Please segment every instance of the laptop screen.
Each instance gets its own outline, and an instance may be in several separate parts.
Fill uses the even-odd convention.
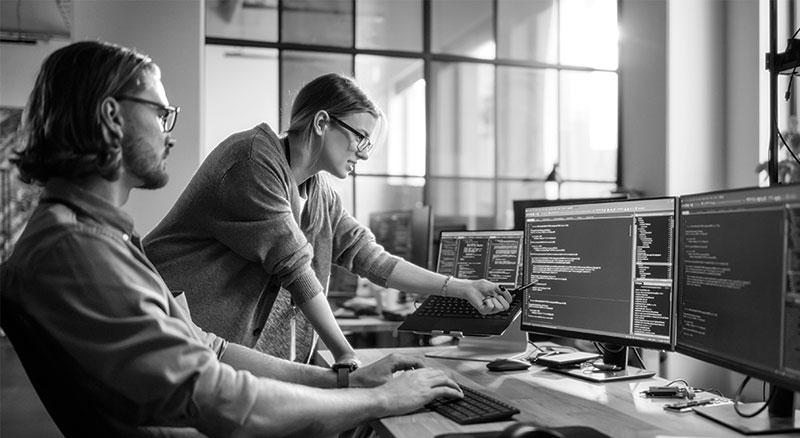
[[[485,279],[505,287],[511,288],[521,286],[522,270],[521,255],[524,233],[520,230],[482,230],[478,231],[441,231],[437,265],[437,272],[442,274],[470,280]]]

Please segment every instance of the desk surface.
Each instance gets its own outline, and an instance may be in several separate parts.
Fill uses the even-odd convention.
[[[599,384],[553,373],[542,367],[534,365],[529,370],[500,373],[487,371],[484,362],[467,361],[425,357],[426,362],[432,367],[450,370],[453,378],[461,384],[477,389],[517,407],[523,412],[514,416],[515,421],[529,421],[548,427],[585,425],[591,426],[615,438],[718,437],[744,436],[728,428],[701,417],[693,412],[673,413],[663,410],[663,405],[677,400],[673,399],[664,400],[643,398],[639,393],[650,386],[663,385],[667,382],[660,378],[654,378],[614,382]],[[385,418],[374,422],[373,426],[382,437],[421,438],[451,432],[499,431],[510,425],[511,421],[461,426],[431,411],[423,410],[409,415]],[[418,356],[441,347],[428,348],[372,349],[358,350],[358,356],[365,363],[370,363],[392,352],[400,352]],[[331,362],[329,351],[320,351],[323,361]],[[798,436],[797,435],[768,435],[774,437]]]

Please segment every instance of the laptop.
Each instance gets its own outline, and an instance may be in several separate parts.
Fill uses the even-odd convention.
[[[521,285],[522,277],[521,253],[523,244],[523,230],[476,230],[471,231],[441,231],[435,272],[463,279],[486,279],[511,290]],[[482,315],[467,301],[459,298],[431,295],[411,314],[409,315],[397,330],[414,332],[418,334],[449,335],[457,337],[472,336],[498,336],[504,333],[509,326],[520,313],[522,293],[515,293],[515,298],[510,308],[506,311],[490,315]]]

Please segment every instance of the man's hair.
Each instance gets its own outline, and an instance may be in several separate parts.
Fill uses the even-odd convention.
[[[145,88],[149,77],[157,78],[161,75],[158,66],[148,57],[131,49],[104,42],[84,41],[69,45],[54,52],[43,62],[24,112],[20,134],[20,147],[11,161],[18,166],[22,181],[44,183],[53,176],[72,180],[97,173],[108,180],[116,180],[122,160],[121,142],[109,142],[104,139],[101,115],[103,99],[125,94],[135,94]]]

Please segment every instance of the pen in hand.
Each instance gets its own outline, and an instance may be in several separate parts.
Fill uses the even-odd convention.
[[[538,280],[534,280],[529,283],[523,286],[522,286],[515,288],[510,289],[506,289],[502,286],[501,285],[501,289],[513,294],[520,292],[534,285],[538,282]]]

